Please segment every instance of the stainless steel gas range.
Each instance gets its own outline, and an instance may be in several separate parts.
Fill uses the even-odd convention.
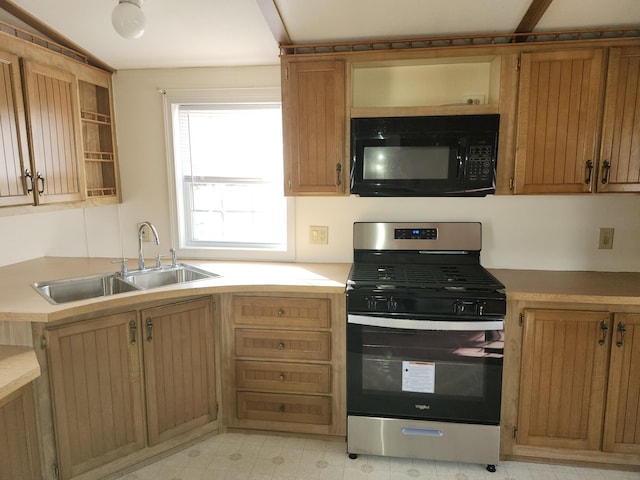
[[[499,459],[501,391],[504,344],[503,328],[506,305],[504,286],[480,264],[481,223],[354,223],[354,260],[347,284],[347,379],[348,451],[351,458],[364,454],[419,458],[487,464],[487,469],[493,472]]]

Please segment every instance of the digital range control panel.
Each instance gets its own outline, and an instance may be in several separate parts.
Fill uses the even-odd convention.
[[[436,240],[438,237],[438,233],[437,228],[422,228],[418,229],[410,228],[403,228],[399,229],[394,229],[394,239],[406,239],[429,240]]]

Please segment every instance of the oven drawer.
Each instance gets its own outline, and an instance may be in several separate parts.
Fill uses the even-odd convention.
[[[330,332],[294,331],[272,330],[242,329],[235,329],[235,352],[237,357],[255,357],[273,359],[304,360],[319,360],[330,361]]]
[[[233,303],[234,321],[236,325],[288,327],[316,328],[321,329],[330,327],[330,299],[320,298],[265,297],[261,296],[234,296]]]
[[[331,425],[331,404],[330,397],[320,396],[296,395],[268,393],[237,392],[237,415],[239,419],[244,419],[324,425]]]
[[[326,364],[306,364],[237,360],[236,365],[236,385],[238,389],[257,390],[267,390],[277,392],[302,393],[330,393],[331,367]]]

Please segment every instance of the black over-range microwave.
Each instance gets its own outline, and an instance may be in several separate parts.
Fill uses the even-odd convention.
[[[352,118],[351,123],[351,147],[350,192],[362,196],[484,196],[495,192],[499,118],[497,114],[478,115],[365,118]]]

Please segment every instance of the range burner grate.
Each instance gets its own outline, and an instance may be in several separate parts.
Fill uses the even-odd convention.
[[[459,265],[447,264],[443,265],[405,264],[384,264],[380,265],[354,262],[349,279],[350,284],[361,286],[374,285],[379,286],[420,288],[439,288],[443,289],[450,288],[471,289],[482,288],[493,289],[503,287],[495,278],[480,265]]]

